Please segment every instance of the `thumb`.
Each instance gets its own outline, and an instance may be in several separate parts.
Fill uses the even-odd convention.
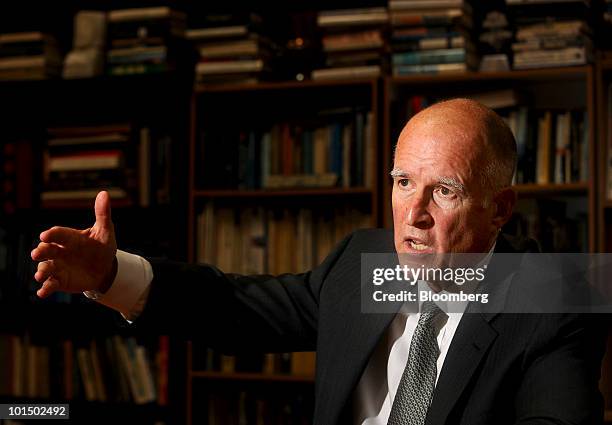
[[[109,194],[105,190],[98,193],[95,201],[94,212],[95,210],[96,225],[103,229],[107,229],[112,228],[110,198]]]

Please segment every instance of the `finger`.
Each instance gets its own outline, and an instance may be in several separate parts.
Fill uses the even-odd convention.
[[[53,243],[49,243],[41,242],[36,248],[31,251],[31,258],[36,261],[42,261],[59,258],[64,252],[64,248],[57,244]]]
[[[39,282],[44,282],[47,278],[55,273],[57,269],[53,261],[46,261],[38,263],[37,271],[34,276],[35,280]]]
[[[109,229],[112,227],[111,212],[110,197],[107,191],[102,191],[98,193],[95,202],[94,210],[95,212],[96,224],[100,227],[104,229]]]
[[[59,244],[64,246],[68,246],[80,237],[81,237],[81,233],[78,230],[65,227],[55,226],[41,233],[40,236],[41,241],[48,243],[54,243]]]
[[[41,298],[45,298],[60,289],[60,282],[53,277],[49,277],[43,284],[41,288],[37,290],[37,295]]]

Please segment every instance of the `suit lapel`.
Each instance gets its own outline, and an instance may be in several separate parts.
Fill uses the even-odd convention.
[[[343,408],[351,406],[350,399],[369,359],[386,329],[396,314],[374,314],[361,312],[361,285],[355,283],[360,282],[360,267],[352,267],[342,270],[334,282],[328,284],[339,289],[334,298],[341,297],[343,302],[337,302],[335,314],[340,320],[328,321],[331,327],[330,332],[320,336],[330,341],[319,340],[320,354],[317,364],[321,367],[319,378],[324,381],[325,394],[319,394],[316,408],[315,423],[337,423]],[[371,252],[393,252],[393,242],[391,234],[387,233],[385,238],[369,245]],[[396,290],[400,288],[398,283]]]
[[[489,266],[489,272],[479,290],[489,293],[489,298],[495,301],[496,305],[485,306],[481,304],[471,303],[462,318],[454,336],[446,356],[436,387],[426,420],[426,425],[444,424],[449,414],[454,407],[494,341],[499,333],[489,324],[498,313],[502,310],[508,288],[511,283],[512,272],[517,268],[518,257],[512,258],[494,255]],[[532,250],[523,239],[516,241],[500,235],[496,243],[495,254],[527,252]]]
[[[463,316],[455,334],[442,368],[428,413],[426,423],[430,425],[445,423],[447,416],[454,406],[491,345],[497,336],[497,333],[481,313],[467,313]]]

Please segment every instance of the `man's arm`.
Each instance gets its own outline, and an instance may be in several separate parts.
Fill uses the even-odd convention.
[[[517,420],[517,424],[601,424],[603,415],[603,404],[601,395],[598,390],[602,357],[605,349],[608,319],[603,315],[544,315],[533,335],[530,346],[534,348],[528,351],[525,360],[525,373],[515,401]],[[544,345],[539,341],[547,341]]]
[[[345,239],[322,264],[311,272],[276,276],[241,276],[224,273],[212,266],[150,260],[150,264],[142,258],[117,251],[108,194],[100,191],[95,202],[96,223],[90,228],[83,230],[55,227],[42,233],[41,242],[31,253],[33,259],[40,262],[34,278],[43,285],[38,293],[42,298],[56,291],[85,292],[123,313],[129,320],[138,314],[138,304],[144,304],[144,311],[134,319],[134,325],[144,330],[156,333],[181,333],[188,336],[205,338],[211,345],[223,350],[269,350],[289,351],[315,349],[319,295],[325,278],[342,253],[350,238]]]
[[[344,251],[351,238],[350,235],[340,243],[321,265],[306,273],[296,274],[243,276],[234,274],[225,274],[214,266],[151,260],[154,275],[144,310],[134,321],[133,325],[147,332],[181,334],[190,337],[202,338],[213,347],[226,352],[241,351],[306,351],[316,349],[319,296],[324,280]]]

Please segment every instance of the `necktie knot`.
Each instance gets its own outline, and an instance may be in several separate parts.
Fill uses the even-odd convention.
[[[432,301],[424,301],[421,307],[421,314],[419,322],[422,322],[428,326],[431,324],[434,319],[439,314],[443,311],[438,307],[436,303]]]

